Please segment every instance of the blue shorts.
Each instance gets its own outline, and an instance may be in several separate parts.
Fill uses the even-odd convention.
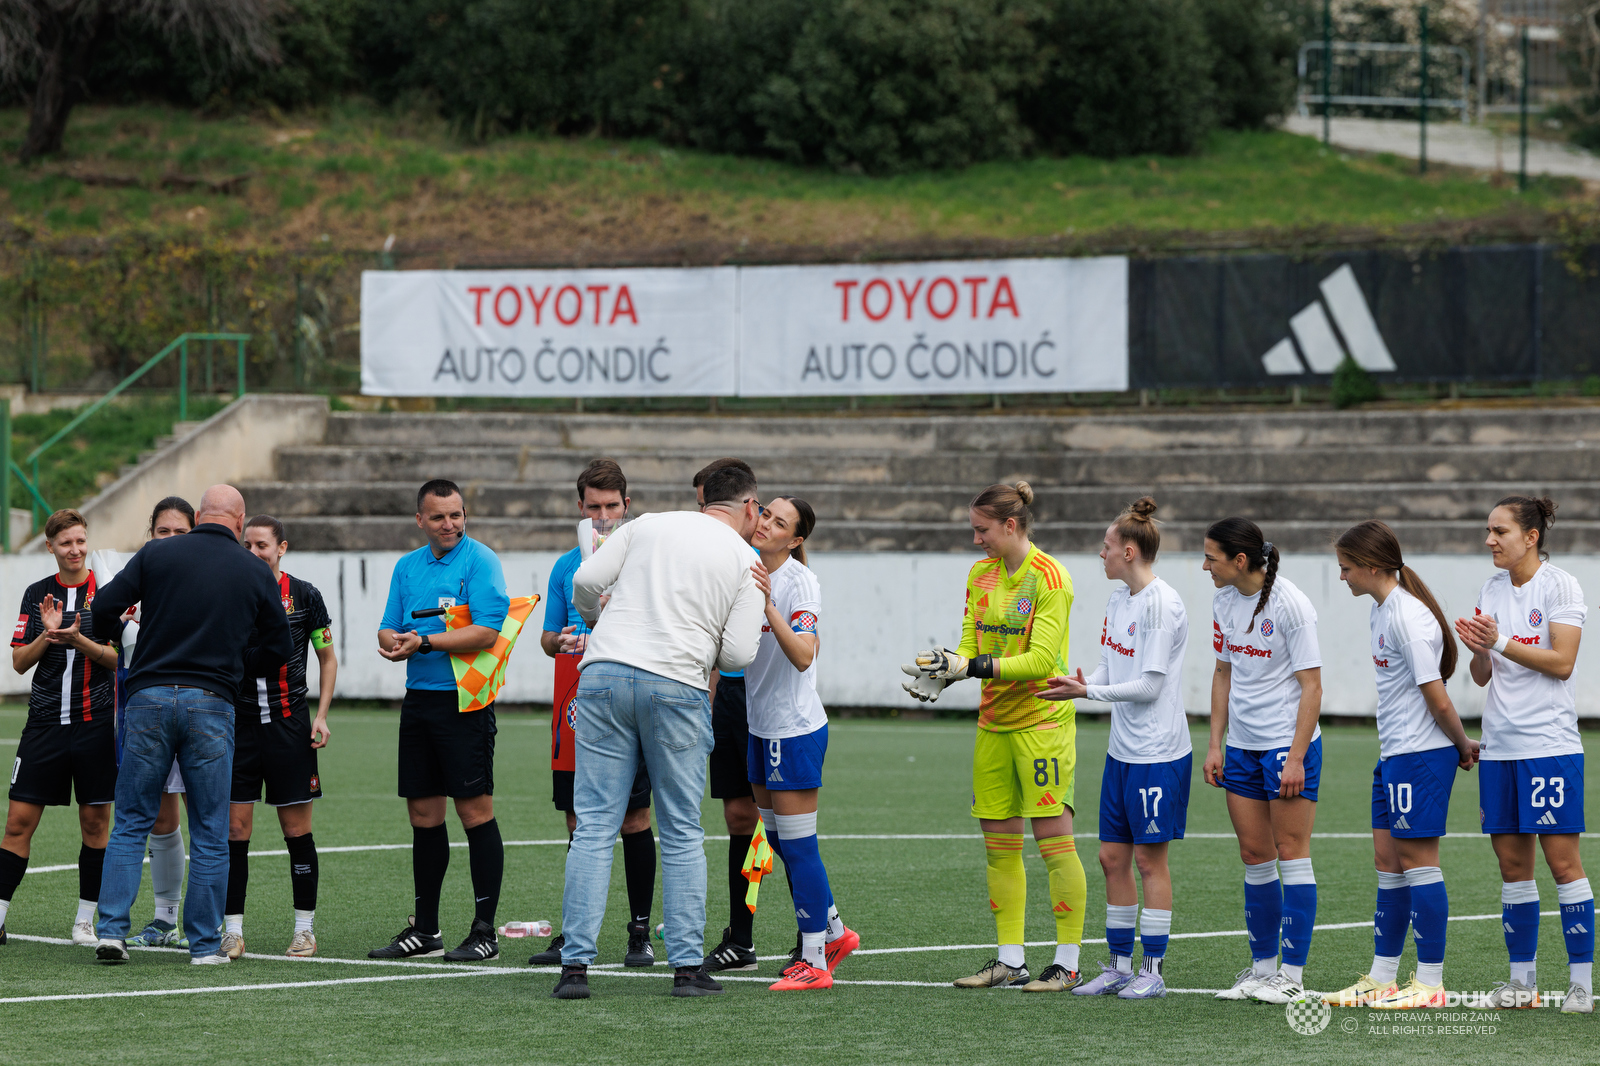
[[[1578,754],[1518,760],[1484,760],[1479,763],[1480,819],[1483,833],[1566,834],[1584,832],[1584,755]]]
[[[810,734],[778,739],[763,739],[752,732],[749,736],[746,761],[748,780],[753,784],[761,785],[770,790],[802,790],[820,787],[822,769],[827,746],[828,726],[824,725]]]
[[[1459,760],[1457,749],[1451,746],[1419,752],[1399,754],[1379,760],[1374,771],[1371,798],[1371,828],[1388,830],[1395,838],[1433,838],[1445,836],[1448,807]]]
[[[1192,753],[1174,761],[1145,764],[1126,763],[1107,755],[1101,783],[1098,837],[1101,841],[1143,844],[1159,843],[1184,838],[1192,768]]]
[[[1229,745],[1226,749],[1226,758],[1223,781],[1226,791],[1248,798],[1262,800],[1278,800],[1280,774],[1289,750],[1288,746],[1266,750],[1247,750]],[[1321,740],[1319,736],[1310,745],[1304,758],[1305,781],[1301,796],[1313,802],[1317,799],[1322,753]]]

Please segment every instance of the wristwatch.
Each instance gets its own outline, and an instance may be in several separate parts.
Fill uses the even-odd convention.
[[[428,654],[433,650],[429,635],[422,635],[418,654]]]

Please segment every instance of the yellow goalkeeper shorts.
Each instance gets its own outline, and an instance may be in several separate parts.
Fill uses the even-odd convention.
[[[972,816],[983,819],[1000,820],[1021,816],[1030,818],[1058,816],[1065,808],[1073,808],[1076,754],[1074,721],[1068,721],[1049,728],[1012,732],[977,731],[973,761],[973,791]]]

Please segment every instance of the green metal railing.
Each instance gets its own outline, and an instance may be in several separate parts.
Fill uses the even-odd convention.
[[[39,461],[41,456],[174,352],[179,352],[178,421],[187,421],[188,408],[189,342],[207,342],[206,385],[210,385],[213,378],[209,342],[230,342],[236,345],[237,363],[237,396],[244,397],[246,390],[245,346],[252,335],[239,333],[213,332],[187,332],[176,338],[100,398],[85,408],[65,426],[35,448],[21,461],[29,467],[31,477],[12,457],[9,401],[0,401],[0,500],[4,501],[5,515],[0,524],[0,550],[11,552],[9,503],[11,477],[17,478],[30,494],[34,529],[53,511],[39,489]]]

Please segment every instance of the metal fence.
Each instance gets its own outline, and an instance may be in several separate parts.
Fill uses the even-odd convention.
[[[1420,45],[1375,42],[1313,41],[1301,45],[1297,64],[1298,82],[1297,105],[1300,115],[1321,114],[1325,104],[1390,114],[1399,109],[1414,110],[1425,107],[1457,111],[1462,122],[1470,121],[1473,95],[1472,60],[1466,49],[1452,46],[1426,48]],[[1423,80],[1425,58],[1427,81]]]

